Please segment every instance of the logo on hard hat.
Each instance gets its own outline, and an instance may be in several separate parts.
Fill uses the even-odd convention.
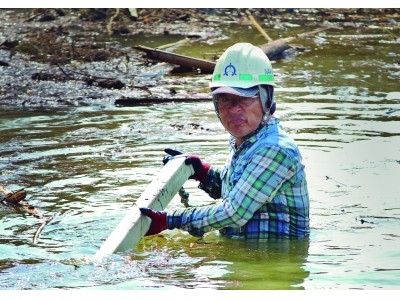
[[[224,72],[224,76],[229,76],[228,73],[228,71],[231,72],[231,76],[233,76],[237,75],[236,73],[236,69],[232,64],[231,62],[230,64],[226,66]]]
[[[265,74],[268,75],[273,74],[273,73],[272,69],[265,69]]]

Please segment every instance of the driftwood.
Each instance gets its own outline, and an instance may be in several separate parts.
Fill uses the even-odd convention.
[[[152,104],[171,102],[189,102],[210,101],[211,97],[201,94],[196,96],[178,97],[155,97],[153,96],[145,98],[139,98],[125,97],[115,100],[115,105],[118,106],[144,106]]]
[[[273,40],[262,28],[251,14],[249,10],[246,10],[246,13],[253,26],[270,42],[273,42]]]
[[[14,192],[9,189],[0,183],[0,194],[3,194],[5,196],[0,202],[2,204],[6,206],[11,207],[22,210],[30,214],[39,219],[44,220],[41,224],[34,235],[33,240],[33,244],[37,244],[39,236],[41,232],[46,225],[50,223],[50,221],[59,213],[55,213],[52,217],[44,218],[41,212],[40,212],[33,206],[28,204],[27,200],[25,200],[27,192],[22,189],[18,191]]]
[[[299,38],[303,38],[309,36],[311,36],[331,28],[332,27],[326,27],[324,28],[320,28],[316,30],[296,35],[291,37],[283,38],[259,46],[266,54],[270,60],[275,60],[280,58],[285,50],[292,48],[293,47],[288,44]]]
[[[114,20],[118,15],[120,11],[120,9],[118,8],[116,8],[116,11],[114,15],[112,16],[111,17],[106,27],[107,29],[108,34],[111,36],[113,33],[112,29],[112,25],[114,21]]]
[[[180,40],[176,42],[167,44],[160,46],[157,47],[158,50],[160,50],[175,46],[187,43],[190,39],[189,38],[185,38],[185,39]]]
[[[22,189],[16,192],[14,192],[10,190],[1,184],[0,185],[0,193],[2,193],[5,197],[1,200],[9,203],[16,204],[25,199],[27,192]]]
[[[42,218],[42,213],[38,211],[35,207],[29,204],[27,200],[25,200],[25,198],[27,194],[27,192],[22,189],[18,191],[14,192],[10,190],[6,187],[1,184],[0,185],[0,193],[4,195],[4,198],[0,200],[0,203],[6,206],[12,207],[18,209],[20,209],[32,215],[37,218]]]
[[[53,218],[57,215],[59,214],[57,213],[56,213],[50,217],[45,219],[43,223],[40,225],[35,234],[33,238],[33,244],[37,244],[38,243],[38,239],[41,232],[46,225],[50,223]]]
[[[182,66],[188,69],[201,69],[203,73],[212,73],[214,69],[216,62],[186,56],[142,46],[139,45],[132,48],[145,52],[148,58],[160,61]],[[265,44],[259,46],[268,57],[271,60],[275,60],[283,57],[283,52],[293,47],[288,44],[296,39],[305,37],[313,35],[331,28],[332,27],[324,27],[310,32],[299,34],[294,36],[271,41],[269,43]]]
[[[172,53],[167,51],[159,50],[139,45],[132,48],[145,52],[148,58],[173,64],[178,65],[192,69],[199,69],[206,73],[212,73],[215,66],[215,62],[210,61],[191,57]]]
[[[253,26],[268,40],[268,43],[263,45],[259,46],[264,52],[270,60],[274,60],[278,59],[282,57],[283,52],[291,48],[294,48],[294,46],[288,44],[294,40],[300,38],[309,36],[314,35],[322,31],[329,29],[331,27],[320,28],[316,30],[309,32],[300,34],[290,37],[286,38],[282,38],[274,41],[262,28],[257,22],[251,14],[249,10],[246,10],[246,13]],[[298,49],[301,47],[295,47]]]

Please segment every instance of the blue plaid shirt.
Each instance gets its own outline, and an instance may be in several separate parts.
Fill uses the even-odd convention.
[[[182,209],[167,212],[167,225],[169,229],[178,228],[186,230],[193,235],[200,236],[212,230],[219,229],[222,234],[234,238],[245,238],[300,237],[309,236],[309,199],[305,172],[300,152],[294,141],[288,136],[277,118],[271,118],[266,125],[255,134],[242,143],[239,149],[235,149],[233,137],[230,142],[230,154],[224,167],[220,169],[210,168],[205,182],[199,186],[214,198],[223,198],[220,202],[212,205]]]

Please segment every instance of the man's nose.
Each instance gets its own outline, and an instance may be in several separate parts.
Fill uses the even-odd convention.
[[[241,106],[239,101],[235,100],[233,100],[231,102],[230,101],[229,110],[234,111],[242,110],[242,106]]]

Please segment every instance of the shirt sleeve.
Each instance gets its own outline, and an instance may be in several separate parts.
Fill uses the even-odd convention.
[[[277,146],[270,147],[261,149],[253,155],[243,171],[242,175],[234,185],[228,196],[219,203],[202,207],[196,207],[171,211],[167,213],[167,225],[169,229],[179,228],[183,229],[196,236],[200,236],[209,231],[226,227],[237,227],[245,225],[251,218],[256,211],[265,203],[271,201],[286,182],[295,181],[294,175],[296,167],[291,156],[283,149]]]
[[[218,199],[221,198],[221,192],[222,182],[220,174],[220,169],[216,168],[210,168],[207,173],[205,182],[201,183],[200,183],[198,187],[206,192],[210,197],[214,199]]]

